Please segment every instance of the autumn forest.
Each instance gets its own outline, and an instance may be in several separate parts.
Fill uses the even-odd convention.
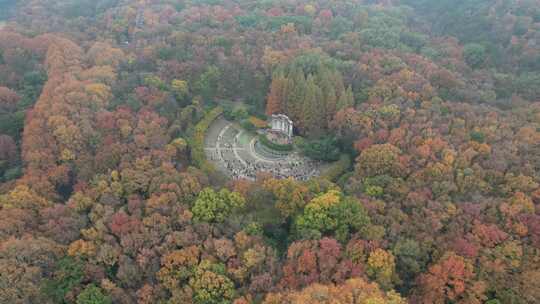
[[[540,304],[540,0],[0,0],[0,304],[512,304]],[[308,180],[281,178],[261,171],[255,179],[231,178],[216,168],[205,154],[205,136],[216,117],[235,118],[244,129],[256,129],[277,112],[294,121],[294,141],[303,156],[325,164],[321,174]],[[231,109],[230,104],[243,105],[241,110]]]

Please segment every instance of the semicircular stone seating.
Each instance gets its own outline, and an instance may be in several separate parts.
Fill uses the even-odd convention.
[[[272,174],[276,178],[287,178],[291,177],[300,180],[306,180],[320,174],[320,169],[321,163],[313,161],[294,152],[285,154],[270,149],[257,142],[257,136],[247,132],[230,122],[221,117],[214,122],[210,127],[205,138],[205,150],[207,158],[215,164],[218,169],[234,179],[245,179],[254,180],[258,173],[264,172]]]

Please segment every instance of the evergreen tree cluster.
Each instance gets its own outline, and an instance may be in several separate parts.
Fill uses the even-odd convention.
[[[284,113],[293,119],[301,134],[311,137],[318,137],[326,133],[329,125],[337,111],[354,105],[353,93],[351,87],[345,87],[342,75],[334,61],[317,53],[311,53],[297,57],[290,63],[280,66],[274,71],[267,106],[267,114]]]

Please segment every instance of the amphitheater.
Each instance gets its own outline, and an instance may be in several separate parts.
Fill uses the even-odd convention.
[[[255,180],[259,173],[269,173],[276,178],[293,178],[299,180],[307,180],[320,174],[323,164],[319,162],[313,161],[301,155],[295,151],[288,153],[283,153],[270,150],[258,142],[258,137],[256,133],[248,132],[243,129],[236,123],[228,121],[222,117],[214,121],[208,130],[205,139],[205,151],[207,159],[215,164],[219,170],[234,179],[242,179]]]

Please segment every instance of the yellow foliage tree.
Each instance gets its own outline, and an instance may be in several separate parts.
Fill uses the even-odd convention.
[[[370,254],[367,263],[367,272],[370,277],[378,282],[384,289],[388,289],[391,287],[393,279],[395,275],[395,259],[393,255],[389,252],[382,249],[378,248]]]
[[[407,304],[406,300],[393,290],[386,292],[382,291],[376,283],[370,283],[359,278],[351,279],[340,285],[328,285],[314,284],[307,287],[301,291],[288,293],[274,293],[268,294],[262,304]]]

